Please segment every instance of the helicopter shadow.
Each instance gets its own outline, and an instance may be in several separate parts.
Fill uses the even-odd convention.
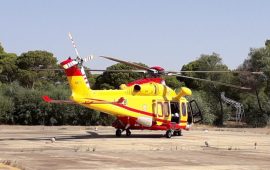
[[[131,136],[127,136],[124,134],[123,133],[121,137],[116,137],[115,135],[111,134],[100,134],[96,132],[90,131],[86,131],[87,134],[73,135],[74,134],[67,135],[69,134],[63,135],[55,135],[43,137],[24,137],[20,138],[20,137],[1,138],[0,141],[14,141],[18,140],[33,141],[49,141],[53,138],[55,138],[57,142],[58,141],[69,141],[74,140],[89,139],[96,139],[101,138],[106,139],[110,138],[111,139],[115,138],[116,139],[127,138],[125,139],[131,138],[136,139],[150,138],[148,139],[157,138],[164,138],[164,135],[160,134],[132,134]]]
[[[125,138],[164,138],[164,135],[160,134],[132,134],[131,136],[127,136],[123,133],[121,137],[116,137],[115,135],[111,134],[99,134],[96,132],[91,131],[87,131],[88,135],[89,133],[91,137],[89,138],[114,138],[118,139]]]
[[[0,141],[16,141],[20,140],[27,141],[49,141],[53,138],[56,138],[54,139],[60,141],[71,140],[88,139],[89,139],[93,138],[89,135],[51,135],[53,136],[39,137],[24,137],[22,138],[18,137],[2,138],[1,137]]]

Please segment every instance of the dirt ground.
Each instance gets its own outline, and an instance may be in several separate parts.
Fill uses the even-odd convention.
[[[257,129],[237,128],[220,128],[196,127],[189,131],[183,131],[183,136],[178,136],[167,139],[164,135],[164,131],[132,131],[132,136],[126,137],[125,135],[120,138],[114,137],[115,129],[111,127],[98,127],[97,130],[93,127],[73,126],[48,127],[40,126],[0,126],[0,163],[0,169],[12,169],[11,166],[16,168],[28,170],[37,169],[44,169],[48,170],[55,169],[107,169],[116,169],[120,170],[125,169],[189,169],[193,170],[213,169],[217,170],[224,169],[270,169],[270,128]],[[52,137],[55,137],[55,142],[52,142]],[[8,166],[3,165],[8,164]]]

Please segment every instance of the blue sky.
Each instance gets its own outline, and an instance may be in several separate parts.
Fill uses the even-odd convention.
[[[141,62],[150,66],[159,65],[169,70],[180,70],[182,65],[196,59],[202,54],[210,54],[213,52],[220,54],[224,63],[228,65],[231,69],[237,68],[248,55],[250,47],[254,48],[263,47],[266,39],[270,39],[270,30],[269,13],[270,1],[266,0],[182,0],[110,0],[87,0],[48,0],[44,1],[38,0],[7,0],[1,1],[0,10],[0,41],[7,52],[14,52],[19,55],[30,50],[46,50],[54,53],[59,62],[69,56],[76,56],[68,36],[68,32],[72,32],[75,41],[82,57],[90,54],[99,55],[107,55],[130,61]],[[103,59],[96,59],[86,65],[92,68],[101,69],[115,63]]]

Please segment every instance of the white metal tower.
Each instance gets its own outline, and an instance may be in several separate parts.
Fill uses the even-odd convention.
[[[244,115],[244,108],[242,104],[238,102],[233,100],[226,97],[225,96],[225,92],[222,92],[221,95],[221,99],[226,103],[231,105],[231,106],[236,108],[236,113],[235,118],[236,122],[240,122],[242,118]]]

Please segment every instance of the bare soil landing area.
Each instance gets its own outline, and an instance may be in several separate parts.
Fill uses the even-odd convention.
[[[270,169],[270,128],[255,129],[241,128],[237,129],[231,128],[219,128],[197,127],[189,131],[183,131],[183,136],[174,136],[170,139],[165,138],[163,131],[132,131],[131,137],[126,137],[125,132],[121,138],[115,137],[115,129],[111,127],[99,127],[95,131],[95,127],[79,126],[56,126],[52,127],[36,126],[10,126],[2,125],[0,129],[0,169],[9,169],[9,167],[14,167],[27,170],[38,169],[50,170],[53,169],[63,170],[80,169],[136,169],[176,169],[207,170],[214,169],[218,170],[229,169]],[[9,166],[4,166],[4,162],[9,162]],[[52,137],[55,137],[55,142],[52,142]]]

